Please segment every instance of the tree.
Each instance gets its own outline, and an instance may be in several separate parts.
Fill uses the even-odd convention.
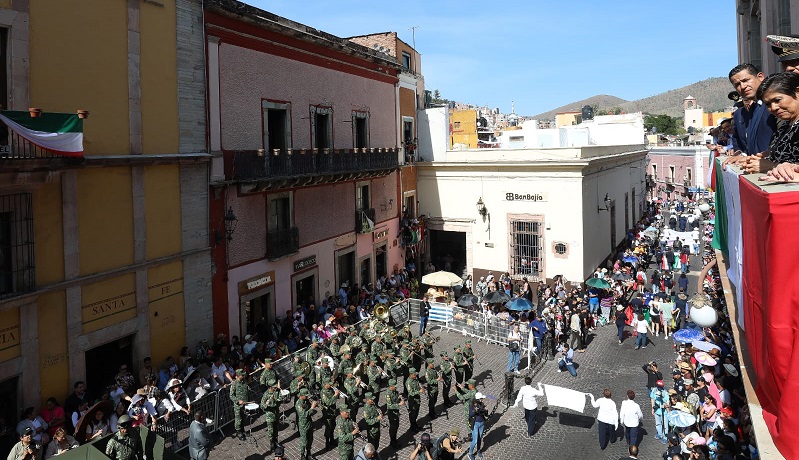
[[[659,134],[679,135],[681,128],[684,134],[684,129],[678,124],[676,118],[665,115],[647,115],[644,119],[645,129],[649,132],[655,132]],[[656,131],[652,131],[654,127]]]
[[[446,99],[441,98],[441,94],[439,90],[435,89],[433,92],[433,95],[431,103],[435,105],[448,105],[450,101]]]

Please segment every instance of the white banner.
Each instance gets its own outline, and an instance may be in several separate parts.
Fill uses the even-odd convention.
[[[580,413],[584,413],[586,401],[585,393],[561,387],[550,385],[543,385],[544,387],[548,405],[561,407],[573,410]]]
[[[727,238],[729,267],[727,271],[728,279],[735,289],[738,314],[737,322],[742,329],[745,327],[743,309],[742,269],[743,247],[739,183],[739,174],[729,167],[722,172],[727,219]]]
[[[444,303],[436,302],[430,302],[429,320],[433,321],[448,322],[452,321],[453,317],[453,309]]]

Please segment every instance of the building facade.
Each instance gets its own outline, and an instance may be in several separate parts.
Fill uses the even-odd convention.
[[[265,326],[299,303],[317,303],[336,294],[340,285],[366,285],[402,266],[402,253],[397,238],[402,199],[399,167],[404,158],[400,148],[401,137],[397,120],[401,65],[389,54],[334,36],[236,1],[205,1],[207,41],[210,145],[214,156],[211,171],[211,232],[216,234],[213,251],[216,268],[213,280],[214,331],[233,335],[260,332],[262,341],[269,332]]]
[[[649,149],[649,160],[647,180],[651,183],[653,195],[649,198],[659,197],[672,199],[689,196],[707,187],[707,176],[710,152],[704,145],[687,147],[653,147]]]
[[[449,149],[472,149],[478,147],[477,110],[472,109],[454,110],[450,111],[450,138]]]
[[[200,0],[178,0],[161,4],[128,1],[38,2],[7,0],[0,2],[0,31],[6,90],[1,106],[26,113],[29,107],[41,108],[41,119],[88,109],[89,117],[83,120],[83,152],[66,159],[58,152],[37,147],[3,127],[0,167],[0,247],[2,251],[0,313],[3,345],[0,349],[0,391],[5,421],[17,420],[18,407],[41,406],[49,396],[64,401],[75,381],[86,380],[90,394],[97,395],[112,381],[121,363],[133,367],[147,355],[159,364],[169,355],[177,356],[182,346],[210,336],[211,302],[207,198],[207,170],[202,13]]]
[[[794,0],[736,0],[735,4],[736,10],[738,46],[738,58],[740,63],[752,63],[767,75],[782,71],[770,46],[765,40],[767,35],[787,35],[799,33],[799,7]]]

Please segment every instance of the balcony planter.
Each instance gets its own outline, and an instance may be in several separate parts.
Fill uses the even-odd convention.
[[[31,118],[37,118],[41,117],[43,111],[39,108],[29,108],[29,111]]]
[[[77,114],[80,119],[87,119],[89,116],[89,112],[90,111],[81,109],[82,110],[77,110]]]

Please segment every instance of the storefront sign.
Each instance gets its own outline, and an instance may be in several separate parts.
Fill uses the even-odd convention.
[[[20,356],[20,315],[19,308],[13,308],[0,312],[0,362]]]
[[[543,202],[548,201],[548,193],[543,192],[541,193],[524,193],[507,192],[505,195],[505,201],[520,201]]]
[[[274,284],[275,274],[273,270],[262,275],[243,281],[239,283],[239,293],[241,294],[267,286]]]
[[[388,228],[386,227],[374,231],[373,234],[373,241],[378,241],[387,237],[389,232]]]
[[[295,261],[293,265],[294,272],[296,272],[312,266],[316,265],[316,255],[314,255]]]
[[[104,318],[118,315],[124,312],[131,311],[136,309],[135,292],[131,291],[120,294],[83,305],[82,310],[83,321],[84,325]]]

